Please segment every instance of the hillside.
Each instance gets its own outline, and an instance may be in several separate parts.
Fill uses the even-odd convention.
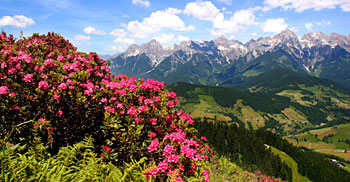
[[[350,96],[342,92],[333,89],[324,85],[312,86],[298,85],[305,90],[299,89],[293,90],[288,87],[288,90],[279,91],[275,94],[247,92],[233,90],[229,88],[219,87],[202,86],[184,83],[177,83],[168,86],[169,89],[177,92],[180,97],[180,103],[179,108],[183,109],[187,112],[191,113],[193,117],[206,118],[210,120],[215,120],[226,122],[236,122],[246,128],[263,128],[285,134],[297,133],[306,129],[315,128],[325,125],[331,126],[340,123],[345,123],[348,119],[348,110],[350,102]]]

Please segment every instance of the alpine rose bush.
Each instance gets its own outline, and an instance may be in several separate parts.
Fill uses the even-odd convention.
[[[174,106],[178,103],[176,93],[165,90],[164,83],[149,79],[138,79],[124,75],[114,76],[110,74],[108,63],[98,57],[97,53],[89,53],[77,52],[75,47],[61,36],[51,33],[44,35],[34,34],[33,36],[16,41],[12,35],[8,36],[4,32],[0,36],[0,102],[1,122],[0,139],[9,138],[12,143],[29,142],[36,136],[50,146],[50,150],[54,155],[61,147],[77,143],[89,135],[95,139],[96,152],[100,153],[104,162],[122,166],[126,163],[146,158],[144,173],[145,178],[160,181],[168,179],[175,181],[208,181],[209,172],[207,169],[209,156],[213,151],[204,143],[205,137],[197,140],[195,129],[191,126],[194,122],[189,114],[175,110]]]

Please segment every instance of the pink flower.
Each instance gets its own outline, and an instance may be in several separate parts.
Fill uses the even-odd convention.
[[[111,113],[115,113],[115,108],[110,106],[106,106],[105,109],[106,111]]]
[[[144,103],[149,105],[152,106],[153,106],[153,101],[150,99],[146,99],[145,98]]]
[[[63,113],[60,109],[58,112],[57,110],[58,117],[61,117]]]
[[[204,136],[202,136],[201,139],[205,141],[207,138]]]
[[[61,98],[61,96],[56,93],[55,93],[53,97],[54,97],[54,100],[55,98],[58,102]]]
[[[73,59],[73,55],[72,54],[68,54],[67,58],[69,59]]]
[[[33,77],[32,74],[26,74],[23,79],[25,82],[29,82],[33,81]]]
[[[20,108],[17,106],[12,106],[8,109],[11,110],[18,110]]]
[[[111,150],[111,148],[107,146],[103,145],[104,150],[108,153],[106,154],[109,154]]]
[[[159,144],[158,140],[152,140],[150,145],[148,146],[148,150],[149,152],[153,152],[153,151],[157,150]]]
[[[44,65],[49,68],[53,66],[53,59],[47,59],[46,61],[45,59]]]
[[[72,84],[74,82],[70,79],[69,79],[65,82],[68,84]]]
[[[167,92],[167,97],[172,98],[176,98],[177,96],[178,95],[174,92]]]
[[[8,88],[7,86],[0,86],[0,94],[5,95],[7,94]]]
[[[16,95],[16,93],[15,92],[11,92],[10,94],[9,92],[9,96]]]
[[[107,99],[106,98],[102,98],[101,101],[103,103],[107,103]]]
[[[70,91],[71,90],[75,89],[75,87],[73,86],[69,86]]]
[[[205,182],[209,182],[209,170],[203,170],[202,176],[205,178]]]
[[[59,89],[63,90],[67,89],[67,85],[65,83],[61,83],[58,87]]]
[[[167,101],[167,106],[170,107],[174,107],[174,101]]]
[[[64,56],[60,55],[59,55],[57,59],[57,61],[62,62],[66,61],[65,60]]]
[[[151,118],[149,121],[150,124],[155,125],[157,121],[157,119],[155,118]]]
[[[137,115],[135,106],[133,106],[129,108],[127,112],[127,114],[129,114],[131,116],[136,116]]]
[[[138,109],[139,114],[140,113],[144,111],[147,111],[148,110],[148,106],[144,105],[140,106]]]
[[[178,163],[178,155],[174,154],[172,154],[168,156],[167,159],[168,162]]]
[[[168,163],[165,161],[163,161],[159,163],[158,166],[157,170],[163,172],[165,172],[168,168]]]
[[[163,152],[163,156],[167,156],[166,157],[170,155],[171,154],[173,153],[171,152],[175,152],[178,150],[171,145],[167,145],[164,149]]]
[[[122,103],[117,102],[114,104],[118,107],[116,108],[123,109],[123,107],[124,107]]]
[[[152,132],[147,135],[151,138],[152,138],[156,137],[156,133]]]
[[[42,87],[43,90],[47,90],[49,86],[47,82],[45,81],[40,81],[39,83],[39,87],[37,88],[41,89]]]

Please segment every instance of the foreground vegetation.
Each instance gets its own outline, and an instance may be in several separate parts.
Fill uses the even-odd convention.
[[[174,106],[178,103],[176,93],[165,90],[164,83],[152,80],[130,78],[124,75],[112,76],[108,67],[108,63],[100,59],[96,53],[87,53],[77,52],[75,47],[62,37],[56,34],[41,35],[35,34],[28,38],[17,40],[3,32],[0,36],[0,105],[1,177],[7,181],[47,181],[59,179],[66,181],[85,179],[81,176],[86,173],[86,181],[113,180],[132,181],[136,180],[165,181],[209,181],[209,161],[212,151],[205,143],[205,137],[195,137],[196,133],[191,116],[182,111],[175,110]]]

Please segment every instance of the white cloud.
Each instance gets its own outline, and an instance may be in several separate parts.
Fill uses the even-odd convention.
[[[333,9],[339,6],[343,11],[348,12],[350,11],[350,1],[348,0],[265,0],[264,3],[266,5],[265,10],[267,10],[273,8],[280,7],[285,10],[291,9],[295,9],[296,12],[301,12],[305,10],[312,9],[317,10],[326,9]]]
[[[110,31],[110,35],[117,37],[125,37],[127,34],[124,29],[114,29],[111,33]]]
[[[329,25],[332,23],[329,21],[322,20],[321,22],[315,22],[316,25],[321,26]]]
[[[257,25],[258,23],[254,14],[256,10],[261,9],[260,7],[245,9],[239,10],[234,13],[229,19],[225,19],[224,13],[226,13],[226,9],[224,6],[222,9],[223,13],[209,1],[198,1],[196,2],[188,3],[185,8],[184,12],[186,15],[190,15],[197,18],[201,20],[211,21],[213,24],[213,29],[209,32],[215,36],[220,36],[226,34],[230,34],[238,32],[239,30],[243,30],[252,25]]]
[[[154,39],[162,44],[167,44],[175,42],[179,42],[186,41],[190,40],[190,38],[186,36],[180,35],[179,35],[175,37],[175,35],[171,33],[167,34],[161,34],[160,36],[156,36],[152,38]]]
[[[131,33],[131,36],[139,38],[144,38],[151,34],[158,32],[165,28],[175,30],[182,31],[186,31],[193,30],[195,26],[191,25],[187,27],[186,27],[184,23],[177,15],[180,11],[174,8],[169,8],[164,11],[157,11],[153,13],[152,13],[150,17],[144,18],[142,22],[137,21],[133,21],[129,22],[126,26],[127,30]]]
[[[156,36],[152,38],[154,39],[162,44],[168,43],[173,41],[174,39],[174,35],[170,33],[171,34],[161,34],[160,36]]]
[[[86,27],[84,30],[85,33],[87,34],[102,35],[106,35],[106,32],[102,31],[103,30],[98,30],[93,27],[89,26],[90,27]]]
[[[224,3],[228,5],[231,5],[232,4],[232,0],[218,0],[218,2]]]
[[[202,2],[203,1],[198,1],[196,2],[188,3],[185,8],[184,13],[187,15],[191,15],[201,20],[205,20],[212,21],[219,15],[219,9],[216,8],[210,1],[206,1]]]
[[[258,34],[259,33],[256,32],[252,33],[252,36],[257,36]]]
[[[235,12],[233,16],[233,20],[239,24],[246,25],[258,24],[256,23],[258,22],[256,22],[254,13],[253,9],[247,9],[245,10],[240,10]]]
[[[116,46],[113,45],[105,47],[104,46],[103,50],[110,51],[123,51],[125,48],[121,46]]]
[[[275,19],[269,19],[264,22],[262,26],[263,31],[265,32],[269,32],[278,33],[286,29],[288,26],[284,19],[285,18],[279,18]]]
[[[313,23],[307,23],[306,22],[305,27],[309,32],[312,28],[313,26]]]
[[[20,15],[14,15],[13,17],[9,16],[3,16],[0,20],[0,25],[1,27],[10,26],[18,28],[25,28],[27,27],[35,24],[35,21],[33,19],[25,17],[26,16]]]
[[[104,48],[103,49],[107,51],[114,51],[118,50],[119,51],[125,51],[130,45],[135,43],[135,40],[131,38],[125,37],[117,37],[114,41],[114,43],[117,43],[117,45],[114,45],[108,46]]]
[[[150,5],[150,2],[147,0],[132,0],[132,4],[137,5],[141,5],[147,7],[151,6]]]
[[[74,38],[75,40],[80,41],[86,40],[90,40],[90,36],[79,35],[75,35]]]
[[[177,36],[176,40],[177,38],[177,41],[183,42],[181,41],[186,41],[190,40],[190,38],[182,35],[178,35],[180,36]]]
[[[128,45],[127,46],[135,43],[135,40],[130,38],[124,37],[125,38],[121,37],[119,37],[114,40],[115,43],[119,43],[124,45]]]
[[[211,30],[211,34],[215,36],[220,36],[225,34],[229,34],[238,32],[239,30],[243,30],[247,27],[251,26],[252,25],[257,25],[256,18],[254,14],[254,9],[246,9],[242,10],[239,10],[234,13],[229,20],[225,20],[224,15],[220,12],[213,22],[213,26],[214,30]]]

